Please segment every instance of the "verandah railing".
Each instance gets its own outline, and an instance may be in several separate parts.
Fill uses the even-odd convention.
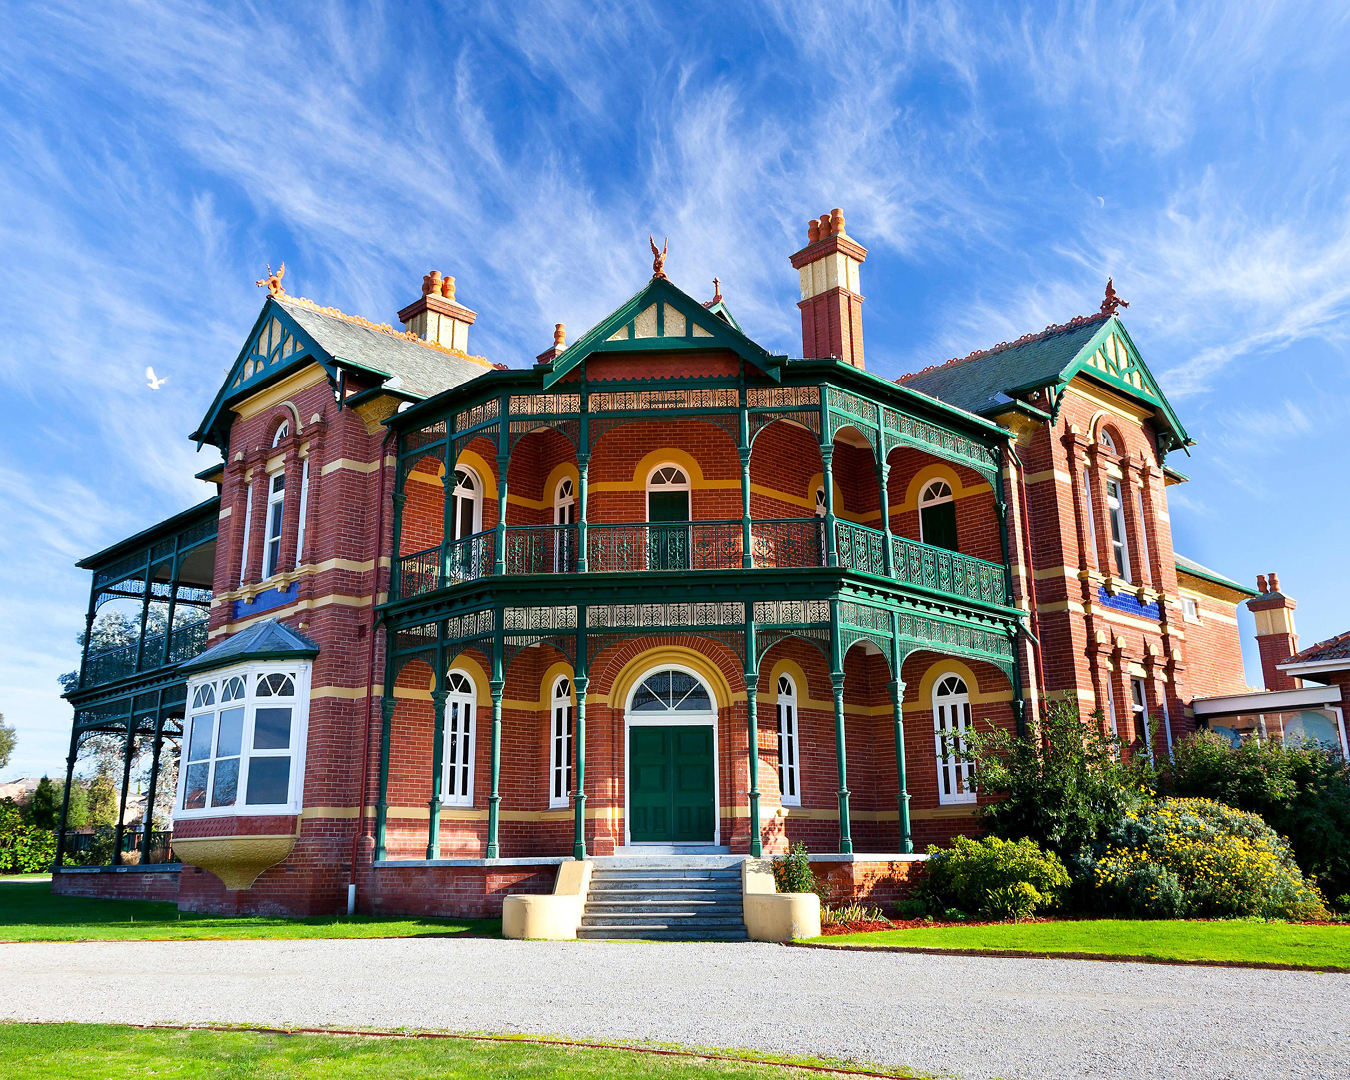
[[[81,686],[85,688],[107,684],[131,676],[139,671],[149,671],[164,665],[164,634],[146,636],[143,644],[139,669],[137,665],[138,646],[136,642],[88,656],[82,672]],[[204,650],[206,643],[208,619],[198,619],[177,627],[170,633],[167,663],[171,665],[181,663],[198,655]]]
[[[743,567],[743,523],[735,520],[707,522],[589,524],[587,530],[587,567],[589,572],[620,572],[737,569]],[[1008,603],[1007,573],[1000,564],[892,535],[892,574],[896,580],[960,597],[998,604]],[[398,559],[395,596],[406,599],[493,574],[497,534],[491,530]],[[819,518],[752,521],[751,526],[751,564],[758,568],[798,568],[826,565],[825,522]],[[511,526],[506,529],[505,567],[507,574],[574,573],[579,565],[578,528],[573,525],[552,526]],[[837,557],[840,568],[885,576],[885,535],[882,531],[839,520],[836,524]]]

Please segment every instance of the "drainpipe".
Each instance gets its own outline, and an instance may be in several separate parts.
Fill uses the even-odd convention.
[[[1034,664],[1037,683],[1036,694],[1046,688],[1040,639],[1040,632],[1032,553],[1030,520],[1027,505],[1027,493],[1024,478],[1025,468],[1016,450],[1014,443],[1010,441],[1008,447],[1010,456],[1016,463],[1019,509],[1022,526],[1023,539],[1022,546],[1026,561],[1027,575],[1027,593],[1029,601]]]

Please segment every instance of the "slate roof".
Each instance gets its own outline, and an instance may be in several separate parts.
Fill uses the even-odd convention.
[[[1107,315],[1097,315],[1060,327],[1053,327],[1033,337],[999,345],[901,378],[900,383],[970,412],[984,414],[1010,400],[1006,392],[1053,383],[1100,329]]]
[[[1309,647],[1284,661],[1281,666],[1295,664],[1337,660],[1346,660],[1350,667],[1350,631]]]
[[[467,382],[493,369],[485,360],[463,358],[442,349],[412,341],[395,331],[376,328],[373,324],[365,325],[351,317],[344,318],[328,314],[288,296],[273,298],[315,341],[323,350],[336,360],[344,360],[400,379],[403,384],[401,388],[415,395],[427,397]]]
[[[179,667],[180,674],[211,670],[231,664],[270,659],[312,658],[319,654],[319,646],[311,640],[286,626],[274,619],[257,624],[235,634]]]
[[[1179,573],[1187,573],[1213,582],[1249,597],[1254,597],[1259,594],[1253,589],[1242,585],[1192,560],[1174,552],[1176,568]]]

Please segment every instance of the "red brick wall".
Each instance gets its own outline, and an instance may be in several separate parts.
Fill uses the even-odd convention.
[[[141,871],[137,870],[84,872],[80,870],[65,869],[52,876],[51,889],[52,895],[105,898],[112,899],[174,902],[179,898],[179,871]]]

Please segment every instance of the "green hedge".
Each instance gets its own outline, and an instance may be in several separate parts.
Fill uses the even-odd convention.
[[[1010,841],[991,836],[976,840],[959,834],[948,848],[929,846],[924,875],[918,893],[932,915],[976,915],[989,919],[1025,919],[1040,911],[1058,907],[1071,883],[1067,869],[1055,854],[1045,851],[1029,839]]]

